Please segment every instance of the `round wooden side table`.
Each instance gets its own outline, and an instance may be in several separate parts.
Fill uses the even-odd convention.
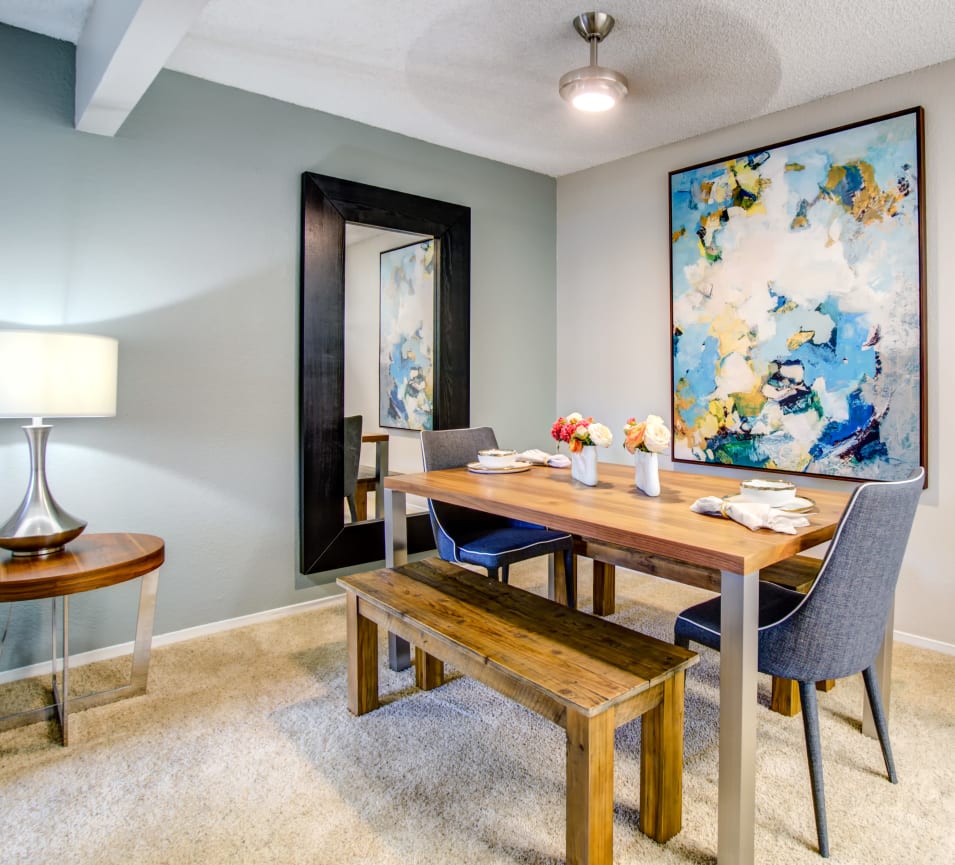
[[[52,686],[54,702],[50,705],[0,717],[0,730],[57,717],[59,721],[62,745],[69,745],[69,712],[90,708],[145,693],[146,689],[158,584],[158,568],[164,563],[164,541],[156,536],[144,534],[107,533],[82,535],[57,554],[45,557],[17,557],[5,551],[0,552],[0,602],[8,602],[51,598],[53,603],[52,644]],[[69,595],[110,586],[142,576],[130,682],[114,689],[72,697],[69,693]],[[62,659],[58,683],[57,608],[59,598],[63,601],[60,622],[62,637]]]

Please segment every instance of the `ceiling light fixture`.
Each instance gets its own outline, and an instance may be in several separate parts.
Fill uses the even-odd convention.
[[[591,112],[605,111],[615,106],[617,102],[628,94],[628,83],[625,76],[614,70],[599,65],[597,61],[597,46],[613,29],[616,20],[610,15],[602,12],[589,12],[578,15],[572,22],[577,33],[590,43],[590,65],[570,71],[562,76],[559,83],[560,96],[580,110]]]

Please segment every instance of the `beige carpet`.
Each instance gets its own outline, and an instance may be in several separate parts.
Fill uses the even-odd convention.
[[[387,703],[373,714],[354,719],[345,708],[344,608],[339,602],[313,611],[154,651],[148,695],[72,716],[72,747],[61,749],[47,723],[0,733],[0,863],[124,863],[282,863],[286,865],[419,865],[563,862],[564,837],[563,731],[472,681],[459,677],[432,693],[414,691],[411,672],[381,674]],[[887,782],[877,742],[860,735],[861,678],[840,682],[834,692],[819,695],[833,864],[955,863],[955,658],[897,644],[890,725],[901,784]],[[716,860],[718,654],[707,652],[688,676],[684,829],[662,847],[638,832],[639,721],[618,730],[616,745],[615,863],[707,863]],[[786,719],[767,711],[769,679],[759,678],[756,862],[819,864],[800,719]],[[618,621],[669,638],[675,612],[704,595],[696,590],[618,570]],[[545,570],[536,563],[515,569],[513,583],[541,590]],[[80,686],[124,674],[122,663],[85,667]],[[24,695],[24,685],[2,688],[0,712]],[[589,571],[585,562],[581,575],[582,607],[589,605]]]

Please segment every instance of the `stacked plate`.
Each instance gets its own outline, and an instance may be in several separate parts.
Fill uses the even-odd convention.
[[[741,503],[750,502],[764,504],[791,513],[800,513],[812,510],[816,506],[812,499],[798,496],[796,486],[791,482],[780,479],[764,479],[758,478],[742,481],[740,485],[740,494],[731,496],[727,496],[725,500],[732,503]]]
[[[517,452],[513,450],[497,449],[485,449],[478,452],[478,461],[469,463],[467,467],[471,471],[482,473],[509,473],[528,470],[531,465],[527,462],[519,460]]]

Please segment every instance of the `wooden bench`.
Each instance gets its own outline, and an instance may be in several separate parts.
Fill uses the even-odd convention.
[[[341,577],[337,583],[347,591],[348,707],[357,716],[378,708],[378,624],[414,645],[416,685],[423,689],[435,688],[444,682],[445,662],[566,729],[566,860],[569,865],[612,865],[614,729],[642,715],[640,798],[640,829],[661,844],[681,830],[682,817],[684,671],[699,660],[694,653],[437,559],[429,559],[394,568]]]

